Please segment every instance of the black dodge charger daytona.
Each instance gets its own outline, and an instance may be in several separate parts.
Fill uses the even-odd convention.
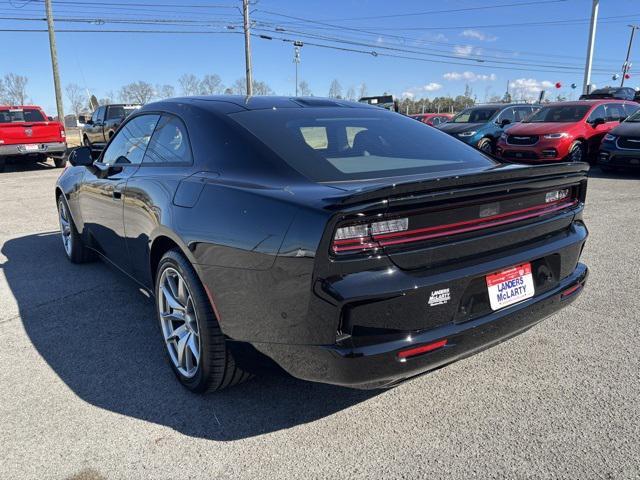
[[[529,166],[500,163],[446,134],[404,116],[375,107],[333,99],[225,96],[180,98],[146,105],[125,121],[96,160],[85,146],[70,152],[70,164],[56,183],[56,194],[63,247],[72,263],[102,258],[129,276],[154,298],[160,330],[171,366],[181,383],[193,391],[218,390],[246,379],[257,360],[269,357],[291,374],[302,379],[362,388],[387,387],[498,343],[525,330],[575,300],[585,284],[588,267],[578,262],[588,233],[582,218],[587,182],[587,165],[580,163]]]

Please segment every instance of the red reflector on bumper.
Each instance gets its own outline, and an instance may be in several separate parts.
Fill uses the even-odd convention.
[[[561,294],[561,299],[563,299],[575,293],[580,290],[583,286],[581,283],[579,283],[575,285],[571,287],[570,287],[563,292]]]
[[[447,339],[439,340],[439,341],[428,344],[410,348],[402,351],[398,352],[397,356],[400,361],[404,361],[408,358],[423,354],[443,347],[447,344]]]

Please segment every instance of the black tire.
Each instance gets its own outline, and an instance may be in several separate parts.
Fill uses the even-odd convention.
[[[5,159],[4,157],[0,157],[0,172],[3,172],[5,169],[5,163],[6,165]]]
[[[483,152],[492,155],[494,154],[494,146],[492,140],[489,138],[485,138],[481,139],[477,146],[478,149]]]
[[[572,162],[579,162],[586,161],[586,150],[584,144],[579,141],[575,141],[571,146],[569,150],[569,154],[567,156],[566,160]]]
[[[95,252],[87,248],[84,244],[81,237],[76,228],[72,218],[67,204],[64,198],[64,195],[61,194],[58,199],[58,212],[59,218],[61,217],[63,210],[69,223],[69,231],[68,233],[69,245],[68,249],[64,239],[65,233],[63,229],[62,221],[60,221],[61,235],[63,238],[63,247],[67,257],[72,263],[86,263],[95,260],[96,256]]]
[[[160,306],[161,300],[160,283],[163,273],[167,269],[172,269],[178,272],[185,282],[189,292],[196,318],[199,335],[199,347],[200,357],[195,373],[189,377],[180,372],[172,359],[167,343],[165,341],[165,350],[171,367],[179,381],[187,388],[192,391],[198,393],[209,391],[218,391],[242,382],[250,378],[251,374],[239,368],[229,348],[204,288],[191,264],[178,249],[171,249],[164,254],[157,267],[155,287],[156,299],[156,312],[163,340],[165,340],[162,324]]]
[[[65,167],[67,163],[67,159],[66,154],[65,156],[59,157],[53,157],[53,160],[56,168],[63,168]]]

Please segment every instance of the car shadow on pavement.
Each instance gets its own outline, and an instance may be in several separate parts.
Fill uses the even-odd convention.
[[[293,427],[325,417],[373,397],[380,392],[355,390],[297,380],[279,370],[271,370],[243,384],[215,394],[197,395],[186,391],[175,378],[166,360],[152,302],[140,293],[134,283],[101,262],[82,265],[71,264],[65,257],[58,233],[51,232],[12,239],[3,244],[2,253],[8,259],[0,267],[19,306],[21,319],[27,334],[40,355],[69,388],[84,401],[107,410],[172,428],[186,435],[221,441],[244,438]],[[61,406],[51,408],[52,415]]]

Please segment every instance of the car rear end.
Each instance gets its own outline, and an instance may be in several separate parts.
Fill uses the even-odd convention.
[[[327,142],[323,142],[315,166],[325,159],[339,170],[339,174],[318,168],[311,172],[300,162],[301,152],[275,148],[290,164],[312,178],[322,185],[337,190],[314,209],[329,215],[315,253],[307,316],[290,320],[292,335],[281,329],[277,342],[255,342],[255,346],[298,378],[362,388],[384,387],[436,368],[500,342],[527,329],[572,302],[581,292],[587,279],[587,267],[578,262],[588,234],[582,216],[587,184],[587,165],[582,163],[532,166],[497,164],[475,150],[407,119],[396,140],[391,123],[376,131],[374,122],[358,121],[358,112],[349,112],[344,119],[329,111],[306,122],[290,121],[286,126],[303,129],[325,125],[328,131],[342,122],[351,122],[347,128],[368,128],[382,140],[379,145],[369,138],[369,155],[348,157],[340,144],[334,157]],[[311,211],[293,221],[283,245],[287,252],[308,251],[308,242],[295,242],[306,237]],[[268,126],[258,134],[267,143],[286,134],[275,135],[276,114]],[[421,174],[415,172],[407,158],[431,158]],[[384,161],[404,166],[383,174]],[[313,332],[307,337],[327,339],[322,343],[307,342],[304,331]],[[280,276],[285,274],[284,260],[275,264]],[[395,153],[384,156],[382,146],[392,148]],[[375,164],[376,172],[365,171]]]
[[[40,159],[49,156],[62,156],[67,149],[65,128],[60,122],[50,121],[39,107],[27,106],[19,106],[17,107],[0,107],[0,158],[5,159],[11,157],[22,159]]]

